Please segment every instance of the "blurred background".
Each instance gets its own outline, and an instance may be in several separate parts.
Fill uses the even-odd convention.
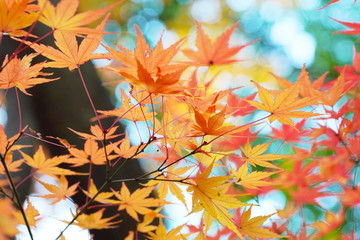
[[[330,70],[330,77],[337,75],[332,72],[333,66],[351,64],[354,43],[355,37],[332,33],[345,28],[331,18],[343,21],[360,22],[359,8],[353,0],[342,0],[322,10],[317,10],[325,5],[330,1],[312,0],[126,0],[121,6],[114,9],[107,27],[107,31],[120,33],[105,36],[104,43],[111,46],[120,44],[130,49],[134,47],[135,33],[133,25],[137,24],[151,45],[155,45],[162,34],[165,45],[173,43],[181,37],[190,34],[188,41],[190,47],[194,47],[195,33],[194,21],[201,23],[210,37],[215,38],[226,28],[239,21],[239,25],[230,42],[235,45],[243,44],[259,38],[261,41],[244,49],[238,57],[245,60],[239,65],[235,65],[229,70],[236,78],[237,74],[247,75],[257,81],[270,81],[268,71],[286,78],[294,79],[304,63],[315,78]],[[82,3],[81,10],[87,10],[106,6],[115,1],[109,0],[102,1],[90,0]]]
[[[360,22],[360,3],[356,3],[352,0],[342,0],[322,10],[318,10],[329,2],[320,0],[126,0],[119,6],[114,9],[106,27],[106,31],[117,33],[104,36],[103,44],[114,47],[118,44],[130,49],[134,49],[136,36],[133,24],[137,24],[151,46],[155,46],[161,36],[165,47],[173,43],[182,37],[189,36],[183,47],[194,48],[196,35],[195,22],[199,22],[210,37],[214,39],[236,22],[240,22],[230,41],[230,45],[242,45],[260,38],[260,41],[245,48],[236,56],[240,61],[225,67],[223,78],[217,78],[221,83],[217,87],[224,88],[247,85],[251,79],[264,84],[269,88],[276,88],[274,78],[269,72],[276,74],[291,81],[296,81],[298,74],[304,63],[310,74],[310,79],[315,79],[329,71],[328,79],[332,79],[338,76],[333,66],[351,65],[356,37],[333,33],[346,28],[332,19],[349,22]],[[119,88],[127,86],[112,83],[119,81],[119,77],[108,72],[102,72],[100,68],[112,63],[106,60],[102,61],[97,60],[93,63],[99,67],[99,73],[105,84],[113,95],[112,101],[116,106],[120,103]],[[263,208],[258,210],[262,215],[274,213],[275,208],[280,209],[284,207],[286,199],[277,193],[266,195],[262,201]],[[79,11],[102,8],[111,4],[116,0],[88,0],[82,2]],[[85,231],[78,235],[75,239],[87,239],[89,233]],[[53,218],[54,222],[61,218],[60,214]],[[177,60],[185,60],[184,56],[179,55]],[[104,52],[105,48],[99,48],[98,52]],[[59,210],[50,209],[53,213]],[[46,223],[44,229],[49,228]],[[58,209],[65,208],[59,205]]]

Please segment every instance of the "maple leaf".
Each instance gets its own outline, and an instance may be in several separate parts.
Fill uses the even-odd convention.
[[[16,228],[19,226],[19,223],[24,223],[24,221],[23,217],[19,211],[13,206],[12,202],[13,201],[8,198],[1,198],[0,201],[0,239],[8,240],[9,239],[14,239],[15,237],[19,232],[20,231]]]
[[[334,32],[338,34],[355,35],[359,35],[360,33],[360,23],[348,22],[342,21],[332,18],[331,19],[333,20],[341,24],[342,24],[347,27],[351,28],[353,29],[348,30],[336,31]]]
[[[343,224],[345,220],[345,215],[344,213],[341,209],[340,212],[337,214],[327,211],[325,214],[325,221],[318,221],[310,225],[317,230],[316,234],[314,234],[314,238],[320,239],[332,231],[335,230]]]
[[[202,172],[200,172],[194,177],[192,185],[188,187],[187,191],[192,193],[192,202],[193,212],[199,211],[203,209],[213,218],[217,220],[220,224],[227,227],[237,234],[238,238],[244,239],[238,228],[234,222],[231,215],[227,209],[236,208],[242,207],[248,205],[236,199],[236,196],[224,193],[227,191],[229,185],[225,183],[233,176],[221,176],[209,177],[213,167],[214,162]]]
[[[231,113],[232,116],[245,116],[251,114],[256,108],[254,107],[244,100],[244,99],[253,100],[256,94],[256,93],[250,95],[244,98],[245,99],[239,97],[232,93],[231,92],[228,96],[227,106],[228,106],[229,111],[233,111]]]
[[[186,202],[185,197],[181,188],[179,187],[183,184],[175,181],[184,180],[184,185],[186,182],[184,179],[186,178],[181,176],[185,174],[185,173],[189,171],[193,167],[183,167],[174,169],[176,165],[172,165],[160,176],[155,178],[157,179],[155,180],[150,180],[147,184],[146,182],[145,186],[157,186],[157,192],[159,196],[160,199],[165,199],[165,198],[169,192],[179,200],[186,206]],[[161,179],[165,179],[162,182]]]
[[[156,46],[152,50],[137,25],[134,25],[135,30],[137,35],[135,48],[133,52],[127,49],[120,45],[116,45],[121,51],[117,51],[111,48],[105,47],[113,56],[117,60],[121,62],[125,66],[120,68],[114,68],[110,67],[106,68],[117,73],[121,72],[125,72],[134,76],[135,76],[137,71],[138,65],[137,61],[143,66],[146,71],[153,75],[158,73],[158,69],[160,68],[163,75],[171,73],[183,68],[188,65],[184,64],[170,64],[171,60],[172,60],[179,50],[179,48],[185,38],[180,39],[169,47],[164,49],[162,42],[162,35]]]
[[[295,128],[292,127],[288,125],[282,124],[280,129],[271,127],[273,128],[272,129],[271,137],[282,140],[288,143],[292,143],[291,142],[295,143],[300,142],[302,141],[301,137],[307,136],[310,132],[309,130],[303,130],[304,124],[305,126],[306,119],[303,119],[295,124]]]
[[[16,172],[21,170],[19,167],[21,166],[24,161],[25,160],[15,160],[14,162],[13,156],[13,152],[14,150],[18,150],[26,146],[21,145],[14,144],[19,138],[20,133],[19,133],[8,139],[5,133],[4,128],[1,124],[0,127],[0,152],[3,156],[7,167],[9,172]],[[0,173],[5,173],[4,167],[3,164],[0,164]]]
[[[276,75],[271,73],[272,76],[274,76],[282,88],[287,89],[285,88],[290,88],[291,86],[296,85],[299,87],[299,95],[302,97],[311,97],[315,94],[310,90],[315,89],[317,90],[321,88],[323,84],[328,73],[323,74],[323,75],[316,79],[312,82],[306,69],[305,63],[301,70],[297,80],[295,84],[287,80]]]
[[[152,211],[149,207],[158,207],[165,202],[158,199],[152,198],[148,198],[154,187],[147,187],[138,189],[133,193],[131,194],[125,183],[122,183],[122,186],[119,192],[113,190],[115,197],[119,200],[118,203],[120,204],[118,209],[119,211],[125,209],[128,214],[134,219],[139,222],[138,214],[144,215]]]
[[[318,198],[324,197],[332,195],[328,193],[324,192],[325,186],[315,186],[317,187],[303,186],[299,185],[296,190],[292,190],[291,189],[290,194],[293,200],[298,206],[302,206],[305,204],[319,205],[318,200]],[[327,183],[325,183],[325,185],[330,185]]]
[[[26,154],[21,151],[20,152],[22,156],[25,160],[25,163],[34,169],[36,172],[43,173],[50,176],[56,179],[56,175],[78,175],[82,173],[78,173],[71,170],[58,167],[59,164],[66,162],[66,161],[68,157],[67,155],[56,156],[52,158],[46,158],[45,154],[41,145],[40,145],[38,149],[35,153],[33,157],[33,158]]]
[[[228,43],[231,35],[236,28],[238,26],[239,22],[236,23],[215,40],[213,43],[205,33],[200,24],[196,21],[197,29],[197,34],[196,43],[197,51],[189,49],[181,50],[187,57],[191,59],[193,63],[201,65],[209,65],[207,66],[226,64],[236,62],[239,60],[230,59],[233,57],[242,49],[258,41],[259,40],[253,41],[247,44],[235,47],[229,47]]]
[[[108,160],[112,160],[115,156],[111,154],[113,150],[113,146],[111,145],[107,145],[106,148],[106,153],[108,154],[105,154],[105,149],[103,148],[99,148],[99,145],[95,140],[91,139],[87,139],[85,142],[84,146],[84,150],[76,149],[78,148],[72,147],[68,148],[69,153],[74,157],[67,158],[65,162],[71,164],[75,167],[90,163],[97,165],[102,165],[106,163],[108,158]]]
[[[360,186],[354,187],[352,188],[347,186],[343,188],[343,193],[338,194],[338,196],[342,204],[350,207],[358,205],[360,202]]]
[[[122,119],[127,119],[133,122],[143,121],[147,121],[148,120],[154,116],[156,116],[156,113],[150,112],[149,111],[148,107],[144,106],[140,104],[136,104],[131,103],[131,99],[130,96],[126,95],[125,91],[122,89],[120,89],[122,98],[121,103],[122,101],[122,106],[116,109],[107,111],[98,111],[98,112],[107,116],[116,116]]]
[[[27,198],[27,206],[25,210],[25,213],[29,226],[34,227],[35,227],[37,221],[40,220],[40,215],[39,211],[35,208],[33,204],[31,203],[30,198]],[[20,212],[16,212],[15,217],[18,219],[19,223],[25,225],[25,221],[21,213]]]
[[[106,136],[104,132],[105,131],[101,129],[99,125],[94,125],[90,127],[90,130],[92,134],[82,133],[74,130],[70,128],[69,129],[73,132],[85,139],[91,139],[101,141],[105,140],[104,139],[104,135],[105,135],[106,139],[106,140],[115,138],[121,135],[119,134],[114,134],[118,128],[118,126],[115,126],[107,130],[106,134]]]
[[[40,71],[46,66],[46,62],[39,63],[31,66],[31,61],[39,54],[30,54],[25,56],[21,59],[17,58],[17,56],[13,57],[9,62],[8,56],[6,56],[2,66],[3,67],[0,73],[0,89],[8,89],[14,87],[16,87],[25,94],[31,95],[25,90],[32,87],[38,84],[44,83],[52,81],[59,79],[59,78],[52,79],[46,78],[41,77],[44,76],[49,76],[53,73],[44,73]]]
[[[244,156],[240,159],[254,166],[258,165],[260,166],[277,169],[280,168],[268,162],[269,161],[278,160],[287,157],[287,155],[271,154],[262,154],[268,149],[269,145],[273,142],[263,143],[265,144],[259,144],[254,147],[253,148],[249,142],[247,142],[244,147],[240,147],[241,150]]]
[[[160,209],[156,209],[158,210],[151,211],[150,213],[144,214],[144,217],[142,222],[137,224],[137,231],[147,233],[155,230],[159,227],[155,225],[151,225],[155,218],[165,218],[165,216],[161,214],[159,214]]]
[[[333,84],[330,90],[326,91],[320,91],[317,89],[310,89],[310,90],[314,96],[316,96],[321,103],[330,106],[334,106],[338,101],[342,97],[351,89],[353,84],[347,84],[347,87],[344,77],[345,69],[343,69],[343,70],[336,80],[331,81]]]
[[[23,170],[19,167],[24,163],[24,160],[19,160],[13,161],[13,159],[11,155],[12,154],[8,154],[6,158],[5,159],[5,163],[9,172],[17,172]],[[0,168],[0,172],[1,174],[5,174],[6,173],[3,165],[1,163]],[[11,157],[9,157],[10,155]]]
[[[185,225],[181,225],[175,228],[174,228],[168,232],[167,232],[165,227],[163,223],[161,217],[159,220],[159,224],[155,232],[149,232],[148,235],[148,239],[157,240],[182,240],[187,238],[185,237],[191,234],[181,234],[180,231],[183,227]]]
[[[129,73],[124,71],[119,72],[130,84],[139,88],[144,89],[148,92],[152,94],[178,94],[184,91],[183,87],[177,84],[179,82],[182,72],[189,66],[183,65],[174,71],[169,73],[163,74],[161,69],[158,66],[156,75],[154,77],[137,59],[137,75],[136,77]]]
[[[50,192],[51,192],[51,194],[41,195],[37,197],[40,197],[50,199],[54,199],[51,204],[53,205],[61,201],[62,200],[66,200],[67,198],[72,196],[76,194],[77,192],[76,190],[79,184],[79,182],[76,183],[69,187],[68,182],[65,177],[64,175],[61,175],[58,182],[59,186],[58,186],[51,184],[46,183],[36,178],[34,179],[37,181]]]
[[[287,89],[275,95],[271,94],[270,91],[264,88],[260,85],[253,81],[258,89],[259,98],[261,103],[256,101],[250,100],[245,100],[255,107],[260,110],[266,111],[272,113],[267,117],[271,124],[275,119],[284,124],[290,125],[295,128],[293,121],[289,118],[304,118],[321,115],[316,113],[301,111],[294,111],[294,110],[303,108],[315,103],[315,97],[308,97],[297,99],[299,91],[298,85],[294,85]]]
[[[194,116],[196,121],[196,125],[193,125],[193,127],[196,131],[197,132],[202,133],[206,135],[220,135],[234,128],[234,126],[223,126],[225,119],[226,106],[221,111],[217,113],[213,113],[213,111],[208,109],[204,114],[202,114],[194,108],[193,110],[194,112]]]
[[[236,183],[241,185],[246,188],[258,189],[259,187],[264,186],[268,186],[274,184],[269,181],[265,181],[261,179],[267,178],[276,173],[277,172],[268,172],[254,171],[250,173],[248,172],[249,170],[248,166],[245,162],[236,172],[234,169],[230,169],[232,173],[236,179]]]
[[[265,228],[261,228],[261,225],[270,217],[276,213],[264,216],[260,216],[254,217],[250,219],[252,206],[242,214],[240,227],[242,232],[243,232],[253,239],[258,238],[283,238],[287,236],[280,235],[270,231],[270,230]]]
[[[65,31],[72,35],[86,34],[102,32],[103,29],[98,29],[94,30],[83,26],[93,22],[98,19],[107,12],[116,6],[123,2],[123,0],[117,2],[107,7],[101,9],[95,10],[91,10],[77,14],[75,14],[79,5],[80,0],[61,0],[55,7],[50,0],[39,0],[38,4],[40,8],[41,15],[39,21],[53,29],[57,32],[56,30]]]
[[[101,33],[96,33],[87,35],[85,39],[83,39],[79,46],[76,38],[73,34],[63,31],[55,31],[54,35],[55,43],[59,50],[52,47],[46,45],[23,41],[37,52],[48,58],[53,61],[45,63],[44,66],[48,67],[57,68],[63,68],[67,67],[70,71],[74,69],[79,67],[86,62],[92,59],[97,59],[104,58],[107,54],[91,54],[96,50],[102,39],[102,34],[101,32],[104,28],[109,15],[107,15],[101,23],[97,26],[96,30]]]
[[[120,157],[125,158],[130,158],[136,155],[136,157],[143,157],[149,154],[145,153],[141,153],[141,149],[139,145],[137,145],[131,146],[129,138],[127,134],[123,139],[119,141],[119,146],[112,144],[113,148],[114,154],[116,154]],[[135,154],[138,153],[140,154]]]
[[[30,0],[9,1],[5,0],[0,0],[0,40],[4,34],[9,34],[9,35],[18,37],[25,36],[34,36],[29,33],[23,30],[21,30],[33,24],[38,16],[38,13],[34,11],[29,9],[30,3],[29,5]]]
[[[113,192],[104,192],[98,193],[98,190],[92,179],[90,179],[90,184],[88,188],[88,191],[84,190],[82,191],[90,198],[92,198],[96,195],[95,201],[103,203],[108,203],[112,204],[117,202],[116,201],[111,199],[110,198],[114,195]]]
[[[100,210],[90,214],[85,214],[83,213],[77,217],[75,222],[73,224],[78,226],[85,230],[86,229],[104,229],[115,228],[118,226],[113,226],[116,224],[121,222],[121,220],[112,222],[111,221],[119,215],[117,214],[108,218],[103,218],[103,214],[105,210],[105,208],[100,209]],[[62,221],[68,224],[70,222],[66,221]],[[75,216],[72,212],[73,217]]]

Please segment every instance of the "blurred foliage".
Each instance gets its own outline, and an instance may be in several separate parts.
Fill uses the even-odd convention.
[[[177,38],[187,35],[193,28],[195,21],[200,21],[204,26],[208,25],[210,33],[215,36],[225,28],[237,21],[241,23],[238,28],[238,38],[247,40],[262,39],[252,48],[255,53],[244,57],[252,62],[247,62],[247,67],[251,65],[256,66],[253,70],[258,71],[257,65],[267,66],[271,72],[295,80],[303,63],[294,63],[291,55],[293,51],[301,52],[306,45],[296,46],[295,40],[301,41],[299,34],[304,33],[315,42],[314,50],[310,45],[306,64],[311,75],[317,77],[339,65],[350,64],[352,60],[354,36],[334,34],[334,31],[345,29],[342,25],[336,22],[332,18],[344,21],[355,21],[360,20],[359,7],[355,5],[352,0],[346,0],[340,1],[320,11],[318,9],[330,1],[302,0],[269,0],[265,1],[247,0],[228,0],[224,1],[214,0],[125,0],[120,7],[112,11],[112,20],[108,25],[107,30],[113,32],[119,32],[119,34],[105,37],[106,44],[120,43],[132,49],[135,35],[133,24],[138,25],[152,45],[156,44],[164,30],[177,34]],[[91,0],[82,2],[81,10],[100,8],[111,4],[115,0],[108,0],[102,1]],[[274,34],[279,33],[274,29],[280,27],[285,37],[289,37],[284,43],[274,42]],[[329,79],[335,78],[337,74],[333,69],[328,76]]]

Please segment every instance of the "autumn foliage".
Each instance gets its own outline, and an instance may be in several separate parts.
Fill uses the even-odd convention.
[[[6,137],[3,125],[0,129],[0,173],[2,177],[0,184],[0,239],[10,239],[18,233],[17,225],[25,225],[32,240],[32,232],[41,216],[29,197],[25,208],[16,190],[26,181],[36,181],[48,191],[36,197],[48,199],[48,204],[54,204],[78,194],[84,194],[89,199],[84,206],[76,206],[76,211],[67,210],[74,216],[71,220],[58,220],[69,224],[58,232],[58,239],[65,239],[64,235],[69,225],[76,225],[83,229],[121,228],[121,215],[128,215],[137,222],[137,227],[128,233],[127,240],[137,239],[137,232],[144,232],[148,239],[263,239],[356,239],[360,235],[356,208],[360,202],[360,189],[358,185],[360,106],[358,89],[360,68],[359,54],[355,49],[353,65],[337,67],[338,78],[328,79],[325,72],[323,76],[310,76],[304,64],[295,82],[272,74],[278,87],[270,90],[256,79],[243,85],[251,85],[253,90],[242,95],[237,92],[242,86],[218,91],[213,84],[224,67],[238,62],[237,53],[260,40],[230,46],[229,41],[239,23],[232,25],[214,40],[209,37],[201,24],[196,22],[196,39],[194,48],[185,48],[186,36],[165,48],[161,40],[151,49],[139,27],[135,25],[136,37],[135,49],[130,50],[119,44],[116,48],[105,46],[107,53],[94,53],[103,40],[105,26],[109,18],[109,10],[120,5],[121,1],[101,9],[76,14],[79,1],[61,0],[55,7],[49,0],[0,0],[0,41],[8,35],[19,43],[19,48],[2,61],[0,71],[0,86],[5,95],[10,91],[30,95],[33,86],[63,80],[52,76],[51,68],[66,68],[70,71],[77,71],[79,78],[73,81],[81,81],[94,113],[88,133],[65,129],[74,133],[74,138],[83,138],[84,146],[74,146],[71,139],[62,139],[55,137],[40,137],[25,123],[20,122],[18,134]],[[93,59],[108,59],[118,63],[100,69],[115,75],[118,80],[129,84],[131,91],[120,90],[121,106],[114,109],[97,109],[87,88],[86,75],[81,69],[82,64]],[[168,231],[164,223],[169,218],[162,211],[165,205],[185,205],[189,215],[203,213],[198,225],[182,223]],[[258,205],[255,200],[274,190],[286,196],[286,206],[268,215],[253,216],[253,211]],[[125,180],[118,172],[135,159],[152,161],[151,167],[144,175]],[[102,185],[96,186],[92,179],[92,165],[106,165],[106,178]],[[119,121],[125,119],[135,124],[144,123],[147,128],[134,132],[120,132]],[[71,185],[66,178],[70,175],[88,179],[88,189],[82,189],[76,184]],[[65,155],[49,156],[46,151],[46,144],[54,144],[67,150]],[[46,36],[34,36],[31,30],[35,24],[44,24],[50,28]],[[27,153],[30,146],[19,145],[18,141],[25,136],[34,138],[34,154]],[[347,34],[359,34],[360,24],[337,21],[353,29],[341,32]],[[30,175],[23,179],[13,178],[14,173],[21,171],[26,166],[32,169]],[[336,198],[337,207],[331,209],[321,204],[321,199]],[[109,205],[118,207],[118,214],[111,217],[102,217]],[[58,181],[56,186],[40,179],[44,174]],[[131,192],[126,184],[131,181],[140,183],[137,190]],[[44,45],[41,40],[52,35],[55,46]],[[77,172],[74,167],[88,165],[89,172]],[[308,208],[318,213],[309,220],[305,215]],[[47,57],[46,61],[33,63],[38,54]],[[90,28],[86,25],[102,18],[96,28]],[[103,118],[112,118],[112,125],[104,126]],[[35,52],[22,56],[22,51],[30,47]],[[111,184],[121,182],[121,188],[113,188]],[[174,202],[165,199],[169,194],[173,195]],[[138,144],[130,144],[133,138],[139,139]],[[263,225],[269,218],[271,223]],[[185,199],[191,195],[191,201]],[[294,218],[298,219],[294,226]]]

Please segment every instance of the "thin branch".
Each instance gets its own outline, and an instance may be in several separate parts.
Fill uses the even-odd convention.
[[[15,139],[13,143],[9,144],[6,148],[4,155],[0,155],[0,160],[2,164],[6,175],[11,187],[13,195],[14,195],[19,209],[23,218],[28,232],[31,240],[33,240],[33,236],[31,230],[30,225],[27,219],[24,208],[23,208],[21,200],[17,191],[16,187],[9,170],[5,162],[6,156],[8,152],[15,143],[21,136],[21,131],[20,129],[20,133],[17,139]]]
[[[88,89],[84,78],[81,71],[80,66],[77,67],[77,68],[79,75],[81,79],[82,84],[87,96],[92,108],[94,113],[99,126],[100,126],[100,127],[103,131],[104,129],[100,120],[96,109],[90,94]]]

